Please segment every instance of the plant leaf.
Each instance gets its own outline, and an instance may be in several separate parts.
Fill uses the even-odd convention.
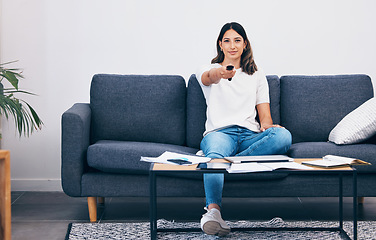
[[[25,103],[28,107],[31,113],[33,122],[34,122],[38,129],[41,129],[41,127],[44,123],[42,121],[39,117],[35,110],[26,102]]]
[[[0,67],[4,65],[5,65],[9,64],[14,63],[19,61],[17,60],[13,61],[4,63],[0,63]]]
[[[42,120],[39,117],[35,110],[26,102],[13,97],[11,98],[0,95],[0,113],[4,115],[8,120],[10,115],[14,118],[16,129],[20,137],[23,135],[28,136],[35,130],[40,129],[43,124]],[[25,103],[28,107],[26,108],[21,102]]]
[[[22,90],[18,90],[13,88],[9,88],[7,89],[3,89],[5,95],[6,94],[21,93],[31,95],[37,96],[36,94]]]
[[[6,70],[4,71],[2,76],[3,76],[10,82],[12,86],[18,90],[18,83],[19,81],[14,72],[8,71]]]
[[[16,61],[0,64],[0,82],[5,78],[14,88],[1,88],[3,94],[0,94],[0,113],[6,117],[7,121],[11,115],[14,119],[15,125],[20,137],[23,135],[28,137],[34,130],[41,129],[43,123],[34,109],[25,101],[17,98],[13,95],[17,93],[32,95],[36,95],[33,93],[18,89],[19,80],[23,78],[21,70],[16,68],[10,69],[3,67],[4,65],[16,62]]]

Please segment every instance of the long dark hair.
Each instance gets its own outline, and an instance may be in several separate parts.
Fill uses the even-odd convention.
[[[219,43],[219,42],[223,40],[223,36],[228,30],[232,29],[238,33],[240,35],[241,35],[246,44],[246,48],[244,49],[241,57],[241,61],[240,66],[244,72],[245,72],[250,75],[251,75],[258,70],[257,66],[254,60],[253,53],[251,46],[245,31],[243,27],[238,23],[234,22],[230,22],[232,23],[226,23],[222,28],[218,37],[216,45],[217,49],[217,55],[216,57],[212,59],[211,63],[222,63],[224,60],[225,55],[224,54],[221,50]]]

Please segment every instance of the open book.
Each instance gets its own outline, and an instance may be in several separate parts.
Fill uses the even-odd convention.
[[[306,161],[301,163],[308,165],[322,167],[338,167],[342,166],[359,165],[372,165],[369,163],[358,159],[352,158],[344,157],[332,155],[325,155],[322,160]]]

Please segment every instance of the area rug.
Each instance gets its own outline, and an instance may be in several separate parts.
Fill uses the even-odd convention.
[[[69,224],[67,233],[66,240],[111,240],[140,239],[150,239],[149,222],[140,222],[138,223],[73,223]],[[158,232],[158,239],[174,240],[183,239],[195,240],[208,239],[268,239],[297,239],[301,240],[308,239],[345,239],[337,232],[326,231],[322,232],[316,231],[255,231],[249,231],[245,232],[240,231],[231,233],[224,237],[220,237],[207,235],[202,232],[179,232],[175,233],[167,232]],[[227,221],[232,228],[247,227],[334,227],[338,226],[338,222],[306,221],[284,221],[280,218],[275,218],[270,221],[265,222],[239,221],[233,222]],[[371,240],[376,240],[376,222],[368,221],[358,221],[358,239]],[[158,228],[185,228],[189,227],[198,228],[200,227],[198,222],[178,222],[162,220],[157,220]],[[344,221],[344,229],[352,239],[352,222]]]

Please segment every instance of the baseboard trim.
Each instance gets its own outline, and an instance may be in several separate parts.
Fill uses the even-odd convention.
[[[61,185],[61,180],[59,179],[11,179],[11,191],[63,191]]]

